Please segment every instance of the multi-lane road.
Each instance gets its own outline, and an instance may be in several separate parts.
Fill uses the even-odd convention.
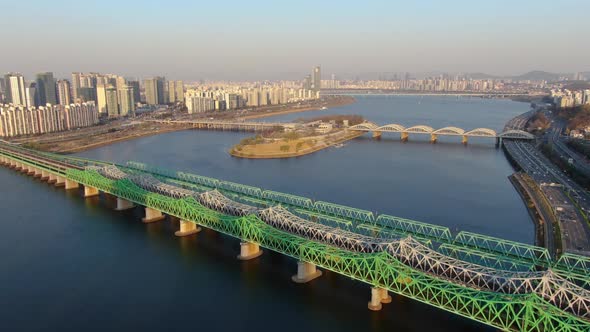
[[[551,218],[557,220],[560,232],[562,250],[570,252],[590,254],[590,228],[579,208],[590,212],[590,196],[587,191],[572,180],[537,149],[533,143],[515,140],[504,140],[506,150],[520,167],[535,181],[552,208],[555,218]],[[505,129],[517,129],[524,130],[528,121],[535,112],[528,112],[515,118],[508,123]],[[551,222],[546,221],[546,232],[551,235],[554,230]]]

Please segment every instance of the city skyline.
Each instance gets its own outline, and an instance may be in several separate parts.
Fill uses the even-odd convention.
[[[475,5],[465,1],[408,3],[371,1],[362,5],[346,3],[314,3],[304,0],[293,6],[257,1],[247,3],[229,2],[222,12],[213,4],[193,4],[178,0],[171,3],[130,1],[113,7],[110,0],[95,4],[62,0],[49,3],[34,1],[25,4],[6,2],[1,5],[9,14],[1,24],[6,32],[15,26],[23,27],[18,33],[6,34],[3,40],[20,52],[6,52],[0,67],[0,72],[18,71],[29,77],[41,72],[52,71],[59,77],[67,77],[71,71],[115,72],[131,77],[162,76],[185,80],[257,80],[295,79],[308,72],[309,67],[321,65],[324,73],[348,74],[352,75],[376,72],[483,72],[492,75],[516,75],[533,70],[567,73],[589,70],[590,46],[584,40],[582,33],[590,26],[584,16],[590,8],[586,1],[568,0],[557,5],[530,1],[482,3]],[[555,15],[558,8],[567,8],[567,15]],[[173,33],[159,27],[175,26]],[[318,22],[311,27],[307,21]]]

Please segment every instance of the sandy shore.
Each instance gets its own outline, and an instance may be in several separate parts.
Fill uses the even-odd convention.
[[[139,118],[135,124],[130,126],[126,125],[122,122],[118,124],[111,124],[103,126],[83,128],[79,130],[49,134],[28,138],[20,138],[13,142],[24,143],[27,147],[43,151],[68,154],[79,152],[128,140],[172,132],[192,129],[191,125],[165,124],[154,125],[153,123],[143,122]],[[346,105],[356,102],[352,97],[323,100],[318,106],[297,108],[296,106],[280,111],[255,113],[240,118],[243,119],[255,119],[269,117],[278,115],[318,110],[323,107],[330,108]]]

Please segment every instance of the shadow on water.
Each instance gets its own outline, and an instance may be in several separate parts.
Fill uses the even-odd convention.
[[[177,331],[190,329],[246,331],[331,331],[470,331],[493,330],[476,323],[409,299],[397,296],[379,312],[368,311],[369,286],[328,271],[322,277],[303,285],[293,283],[290,278],[296,271],[296,260],[266,250],[260,258],[244,262],[237,260],[240,241],[206,229],[195,235],[179,238],[174,235],[179,221],[170,218],[151,224],[142,224],[143,211],[139,207],[126,211],[113,211],[113,199],[105,196],[83,199],[78,190],[65,191],[0,167],[0,206],[4,223],[0,238],[0,249],[4,254],[0,271],[0,320],[6,331],[101,331],[108,330]],[[454,137],[431,144],[411,135],[408,143],[399,143],[399,137],[386,135],[378,142],[364,136],[346,143],[343,148],[331,148],[312,155],[286,160],[246,160],[229,157],[226,150],[248,134],[187,131],[166,134],[119,143],[79,154],[87,157],[120,162],[132,159],[158,166],[200,174],[409,218],[529,242],[533,240],[532,229],[526,210],[506,178],[512,171],[501,152],[495,149],[493,142],[479,141],[463,146]],[[377,98],[360,98],[358,103],[340,109],[354,114],[364,109],[380,123],[418,124],[428,118],[431,126],[456,125],[463,128],[479,127],[484,118],[495,129],[513,116],[526,110],[526,105],[500,101],[421,100],[420,106],[410,98]]]

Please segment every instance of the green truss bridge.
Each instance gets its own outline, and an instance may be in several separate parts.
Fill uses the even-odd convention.
[[[506,331],[590,331],[590,258],[566,253],[558,257],[551,257],[546,249],[525,244],[468,232],[451,233],[448,228],[388,215],[376,215],[371,212],[331,203],[178,171],[165,170],[134,162],[119,165],[100,161],[33,151],[6,144],[0,144],[0,164],[70,190],[82,187],[84,196],[109,195],[115,197],[117,209],[122,210],[139,206],[145,209],[144,222],[156,222],[168,215],[180,218],[180,227],[175,235],[184,236],[196,233],[204,227],[241,239],[240,260],[254,259],[262,254],[261,247],[298,259],[297,274],[292,277],[295,282],[305,283],[320,276],[322,268],[371,285],[369,309],[380,310],[383,304],[391,301],[390,293],[398,294]]]

